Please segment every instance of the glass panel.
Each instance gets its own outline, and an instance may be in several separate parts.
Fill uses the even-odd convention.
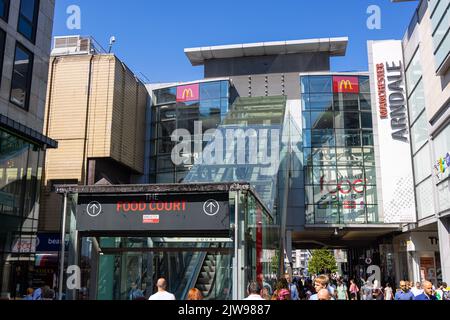
[[[311,128],[314,129],[333,129],[333,112],[311,112]]]
[[[230,86],[228,81],[221,81],[221,97],[224,98],[228,98],[229,96],[229,88]]]
[[[330,201],[329,202],[325,202],[315,206],[315,224],[332,224],[339,223],[339,202]]]
[[[376,185],[376,168],[374,167],[370,167],[366,165],[365,168],[365,178],[368,184],[371,185]]]
[[[37,24],[37,17],[39,0],[21,0],[20,9],[19,20],[18,31],[23,35],[30,41],[34,42],[35,33]]]
[[[366,112],[361,112],[361,127],[366,129],[370,129],[373,128],[372,117],[372,113]]]
[[[360,76],[359,78],[360,92],[363,93],[369,93],[371,92],[370,83],[370,78],[366,76]],[[370,98],[370,95],[369,96]],[[370,102],[370,99],[369,100]]]
[[[306,186],[305,189],[305,203],[308,204],[314,204],[315,199],[314,201],[315,196],[314,191],[314,187],[312,186]]]
[[[336,129],[336,145],[342,147],[362,146],[361,145],[361,134],[359,130],[354,130]]]
[[[329,94],[310,94],[309,97],[306,97],[306,101],[305,110],[320,111],[331,111],[333,108],[333,95]]]
[[[307,111],[303,111],[302,113],[303,121],[303,128],[306,129],[310,129],[311,127],[311,113]]]
[[[366,111],[371,111],[371,98],[370,94],[360,94],[360,109]]]
[[[0,131],[0,187],[0,212],[3,214],[18,216],[22,215],[22,196],[25,192],[27,173],[27,164],[29,155],[30,145],[19,138],[2,131]],[[15,229],[20,228],[17,225]]]
[[[352,223],[357,224],[362,224],[366,223],[366,206],[362,203],[357,203],[357,201],[351,200],[347,200],[342,202],[341,208],[342,222],[352,224]]]
[[[157,174],[156,177],[156,183],[158,184],[171,183],[175,183],[175,173],[164,173],[160,174]]]
[[[415,183],[417,184],[419,183],[432,174],[432,164],[430,158],[430,146],[427,142],[426,146],[421,149],[414,157],[414,163]]]
[[[364,165],[367,166],[375,166],[375,157],[374,148],[372,147],[363,147],[364,157]]]
[[[20,45],[17,45],[15,55],[13,74],[12,78],[11,87],[11,95],[10,100],[15,104],[25,109],[28,109],[28,103],[30,91],[33,61],[33,57],[31,53]]]
[[[177,89],[176,87],[172,87],[170,88],[166,88],[155,90],[154,89],[155,98],[156,102],[155,103],[156,105],[176,102],[176,93]]]
[[[6,21],[8,20],[9,7],[10,1],[11,0],[0,0],[0,18],[1,18]]]
[[[332,77],[330,76],[311,76],[309,77],[310,87],[310,92],[313,93],[332,93],[332,87],[333,89],[332,82]]]
[[[176,109],[175,105],[171,105],[173,106],[163,106],[156,109],[159,111],[159,121],[168,120],[175,120],[176,118]]]
[[[372,205],[376,205],[377,203],[377,193],[376,186],[366,186],[366,198],[367,204]]]
[[[424,82],[420,81],[413,93],[408,100],[409,106],[410,123],[413,123],[425,108],[425,95],[424,90],[423,83]]]
[[[304,93],[309,93],[310,91],[309,78],[308,76],[305,76],[301,77],[301,92]]]
[[[334,102],[335,110],[346,111],[358,111],[359,109],[359,98],[357,94],[345,94],[339,93],[341,94],[335,94],[334,97]]]
[[[419,47],[412,59],[406,71],[406,76],[408,91],[408,95],[411,94],[411,93],[422,76],[422,71],[420,63],[420,47]]]
[[[421,116],[419,118],[414,124],[411,129],[411,141],[413,153],[414,155],[428,140],[428,125],[426,112],[423,112]]]
[[[336,167],[314,167],[313,170],[313,184],[318,185],[324,184],[325,183],[329,181],[336,181]]]
[[[157,140],[158,147],[158,151],[160,154],[169,153],[169,155],[172,151],[175,145],[175,142],[172,142],[170,137],[166,137],[159,140]]]
[[[312,130],[311,135],[311,146],[316,147],[331,147],[335,146],[335,142],[334,131],[332,130]]]
[[[362,167],[364,162],[363,157],[362,149],[357,147],[350,147],[348,148],[336,148],[336,152],[337,164],[339,166],[358,166]]]
[[[158,132],[158,136],[161,137],[170,137],[172,134],[176,129],[176,121],[163,121],[158,124],[159,131]]]
[[[360,122],[360,117],[358,112],[344,112],[340,111],[342,112],[336,112],[335,115],[335,128],[342,129],[358,129],[361,127]]]
[[[418,218],[421,219],[428,217],[435,214],[434,208],[433,185],[433,179],[430,177],[416,187],[417,206],[418,214]]]
[[[362,138],[363,146],[372,146],[374,145],[374,141],[373,132],[371,131],[363,130],[362,133]]]
[[[171,157],[159,157],[157,160],[157,167],[158,171],[173,171],[174,169],[174,165],[171,159]]]
[[[314,148],[313,147],[311,156],[312,164],[315,166],[336,165],[336,159],[335,148]]]
[[[216,99],[220,99],[221,97],[221,83],[219,82],[209,82],[207,83],[200,83],[200,99],[203,100]]]
[[[367,211],[368,223],[381,223],[384,222],[379,219],[378,210],[378,206],[374,205],[368,205],[367,207]]]

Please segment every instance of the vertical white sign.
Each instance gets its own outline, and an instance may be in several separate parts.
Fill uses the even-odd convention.
[[[372,108],[377,125],[378,144],[380,161],[379,165],[380,170],[376,172],[380,175],[383,204],[384,223],[416,223],[416,213],[412,164],[411,155],[408,113],[407,96],[405,86],[406,79],[404,70],[402,45],[401,41],[393,40],[369,42],[370,68],[370,75],[375,86],[372,90],[375,97]]]

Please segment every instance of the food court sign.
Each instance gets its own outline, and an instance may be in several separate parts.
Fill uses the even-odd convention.
[[[229,197],[227,193],[219,194],[189,194],[181,195],[159,194],[131,195],[116,195],[112,196],[98,195],[79,195],[77,211],[77,230],[82,231],[226,231],[230,229],[229,208]]]

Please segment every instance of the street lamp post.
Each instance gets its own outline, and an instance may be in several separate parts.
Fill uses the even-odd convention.
[[[58,300],[62,300],[63,285],[64,275],[65,253],[65,229],[66,223],[67,207],[67,203],[68,193],[66,192],[65,191],[64,196],[63,213],[61,225],[61,239],[60,260],[59,278],[58,295]]]

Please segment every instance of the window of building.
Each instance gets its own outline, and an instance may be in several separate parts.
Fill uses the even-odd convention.
[[[19,15],[18,24],[18,32],[20,33],[29,40],[33,43],[35,42],[38,18],[39,9],[39,5],[40,1],[38,0],[21,0]]]
[[[163,104],[174,103],[176,102],[176,87],[172,87],[170,88],[166,88],[155,90],[154,89],[155,101],[154,105],[159,105]]]
[[[415,122],[411,128],[411,141],[413,154],[415,154],[428,140],[428,125],[426,112],[423,112],[416,122]]]
[[[418,47],[414,55],[406,69],[406,77],[408,93],[408,96],[413,92],[422,76],[422,70],[420,62],[420,48]]]
[[[331,94],[310,94],[304,101],[304,110],[319,111],[332,111],[333,109],[333,95]]]
[[[11,88],[10,101],[23,109],[28,110],[29,106],[30,93],[31,89],[32,74],[33,66],[33,54],[23,46],[17,43],[15,53],[14,65],[12,77]]]
[[[432,172],[432,163],[430,157],[430,146],[428,142],[414,157],[414,167],[415,183],[418,184],[430,176],[431,176]]]
[[[433,189],[433,180],[431,177],[419,184],[416,188],[417,207],[419,220],[430,216],[435,214],[434,210]]]
[[[419,82],[417,86],[413,92],[408,100],[409,112],[410,118],[410,122],[413,123],[415,122],[417,118],[422,112],[425,108],[425,97],[423,83],[424,82],[420,81]]]
[[[358,111],[359,107],[359,102],[358,98],[359,98],[357,94],[345,94],[339,93],[341,94],[335,94],[334,97],[334,104],[335,110],[348,111]]]
[[[330,76],[311,76],[310,78],[309,76],[309,81],[310,93],[330,93],[330,95],[333,91],[332,77]]]
[[[10,0],[0,0],[0,18],[6,21],[7,23],[8,19],[9,13]]]

